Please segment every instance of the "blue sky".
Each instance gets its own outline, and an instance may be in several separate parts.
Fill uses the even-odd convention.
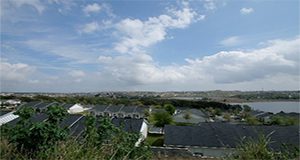
[[[151,91],[216,90],[292,90],[299,89],[300,72],[299,65],[300,58],[299,17],[299,0],[238,0],[234,1],[224,0],[165,1],[124,1],[56,0],[1,0],[1,91],[83,92],[94,91],[131,91],[142,90]]]

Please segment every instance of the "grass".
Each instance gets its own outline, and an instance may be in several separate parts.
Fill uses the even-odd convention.
[[[146,141],[149,145],[154,146],[163,146],[164,140],[164,136],[160,134],[150,134],[150,132],[147,136]]]

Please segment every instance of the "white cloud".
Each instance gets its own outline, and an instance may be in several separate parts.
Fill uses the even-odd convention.
[[[201,59],[189,60],[189,66],[196,70],[200,70],[205,72],[209,76],[213,78],[215,82],[220,83],[232,83],[248,81],[265,78],[269,76],[274,76],[278,74],[282,73],[290,75],[299,75],[299,66],[300,59],[299,55],[300,53],[299,48],[300,42],[300,38],[292,40],[277,40],[269,42],[269,45],[264,48],[254,50],[250,51],[225,51],[219,52],[213,55],[204,57]]]
[[[218,8],[226,5],[226,0],[202,0],[199,2],[201,2],[203,6],[206,11],[214,11],[218,9]]]
[[[222,84],[224,85],[244,83],[251,83],[254,81],[258,81],[263,85],[263,79],[272,79],[273,83],[276,77],[282,77],[282,75],[289,77],[299,76],[300,60],[299,53],[300,38],[290,40],[279,40],[271,41],[264,48],[256,49],[249,51],[222,51],[212,55],[197,59],[186,59],[187,64],[183,65],[159,66],[147,53],[138,53],[130,55],[122,55],[114,57],[101,57],[102,62],[105,66],[105,73],[118,80],[118,81],[127,82],[127,85],[150,85],[155,84],[159,86],[164,85],[169,86],[172,84],[176,84],[183,87],[192,84],[200,84],[205,85],[209,83],[213,88]]]
[[[65,60],[70,61],[73,63],[95,63],[97,62],[97,58],[102,50],[100,49],[95,49],[98,48],[92,45],[94,44],[75,43],[71,41],[71,43],[69,38],[63,38],[63,36],[57,37],[56,36],[52,37],[49,37],[51,36],[40,39],[32,39],[21,43],[25,45],[31,49],[36,51],[42,54],[48,55],[52,55],[57,56],[61,59],[61,58]]]
[[[204,5],[203,5],[206,10],[215,10],[217,7],[215,0],[205,0],[204,3]]]
[[[100,24],[99,26],[98,22],[94,22],[96,21],[89,23],[84,25],[80,30],[81,31],[84,33],[91,33],[99,30],[100,28]]]
[[[34,7],[40,14],[45,10],[45,6],[39,1],[41,0],[9,0],[8,2],[13,5],[17,7],[19,7],[26,6],[26,5]],[[6,3],[5,0],[4,1],[3,3]]]
[[[220,44],[224,46],[230,47],[231,46],[235,46],[241,44],[242,41],[240,37],[236,36],[231,36],[233,37],[229,37],[221,41]]]
[[[100,22],[94,21],[86,24],[82,26],[80,26],[78,31],[80,32],[78,33],[84,33],[88,34],[92,33],[106,29],[111,28],[113,26],[112,21],[108,20],[103,20]]]
[[[118,30],[121,35],[121,41],[116,44],[115,50],[122,53],[133,52],[137,51],[143,48],[143,47],[147,47],[163,40],[166,38],[167,32],[168,29],[179,28],[185,28],[189,26],[193,22],[204,19],[206,15],[199,15],[194,11],[186,4],[181,10],[169,9],[168,14],[164,14],[157,17],[150,17],[147,21],[143,21],[139,19],[130,19],[128,18],[121,21],[116,25],[116,29]]]
[[[1,61],[0,68],[1,77],[1,81],[23,81],[27,79],[33,72],[34,74],[35,69],[36,68],[27,64],[22,63],[18,63],[12,64],[14,63],[5,62]]]
[[[86,76],[85,72],[84,72],[81,70],[73,70],[69,72],[69,75],[73,78],[75,78],[73,80],[78,83],[82,81],[82,79]]]
[[[240,11],[241,14],[246,15],[251,13],[255,11],[254,10],[253,8],[241,8]]]
[[[84,77],[85,75],[85,73],[81,70],[73,70],[69,72],[69,75],[76,78]]]
[[[101,5],[100,5],[96,3],[92,3],[94,4],[89,4],[83,8],[83,12],[88,15],[91,13],[96,13],[100,12],[102,8]]]

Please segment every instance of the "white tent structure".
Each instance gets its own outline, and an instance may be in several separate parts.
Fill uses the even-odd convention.
[[[85,108],[81,105],[79,104],[75,104],[68,109],[68,113],[73,114],[80,113],[84,111],[89,109],[90,108]]]

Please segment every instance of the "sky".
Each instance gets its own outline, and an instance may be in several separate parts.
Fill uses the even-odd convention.
[[[89,92],[112,91],[196,91],[219,90],[300,90],[300,69],[299,0],[228,0],[156,1],[114,0],[107,1],[81,0],[1,0],[1,57],[0,64],[1,92]]]

